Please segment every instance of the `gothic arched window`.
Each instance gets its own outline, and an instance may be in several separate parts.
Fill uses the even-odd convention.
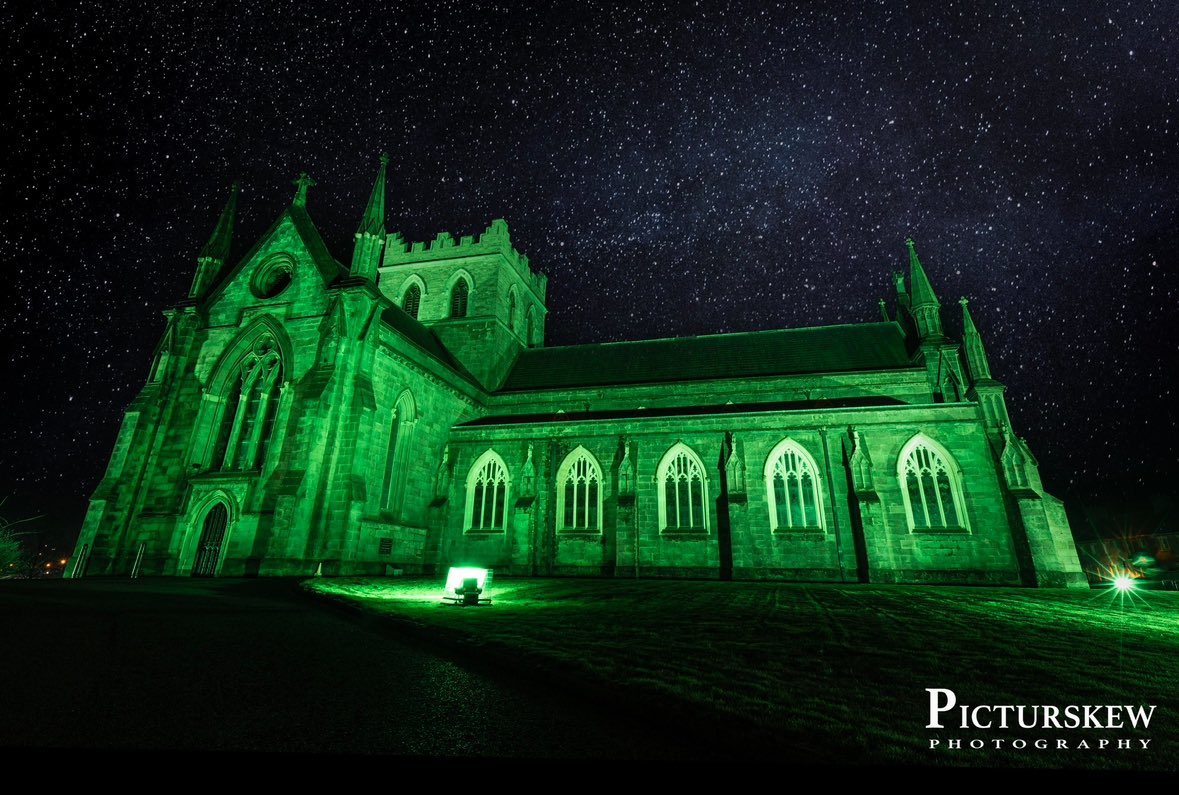
[[[583,447],[578,447],[567,456],[559,468],[556,482],[558,529],[573,532],[600,532],[602,508],[602,475],[601,468],[591,453]]]
[[[473,464],[467,479],[467,501],[465,526],[468,531],[496,532],[503,531],[505,527],[510,484],[506,466],[503,461],[494,451],[488,450]]]
[[[261,469],[265,462],[277,409],[282,380],[282,366],[277,347],[273,339],[264,335],[252,347],[237,367],[237,377],[229,382],[214,461],[224,470],[247,470]]]
[[[661,531],[706,532],[708,528],[707,513],[707,498],[708,486],[704,468],[700,460],[692,450],[682,443],[677,443],[664,456],[658,468],[657,482],[659,499],[658,506]]]
[[[530,347],[534,345],[534,316],[532,307],[530,306],[526,309],[525,322],[525,339],[526,345]]]
[[[418,318],[419,314],[421,299],[421,288],[416,284],[412,284],[406,292],[403,301],[403,309],[407,314],[416,319]]]
[[[450,317],[455,318],[463,318],[467,316],[470,287],[465,278],[459,278],[452,287],[450,299]]]
[[[514,291],[509,293],[508,318],[508,326],[510,330],[514,332],[516,329],[517,299]]]
[[[412,396],[407,390],[398,400],[393,410],[390,420],[390,430],[381,500],[381,510],[395,514],[399,513],[408,465],[408,456],[413,428],[416,421],[415,410]]]
[[[771,527],[772,531],[805,530],[823,530],[822,501],[815,461],[800,445],[788,439],[778,444],[770,453],[765,466],[765,478]]]
[[[908,442],[902,451],[898,463],[898,474],[911,531],[940,530],[963,531],[968,529],[961,490],[960,472],[947,451],[931,439],[919,434]]]

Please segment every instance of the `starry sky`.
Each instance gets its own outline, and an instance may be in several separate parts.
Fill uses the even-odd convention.
[[[548,342],[560,344],[872,321],[913,236],[954,334],[961,324],[956,298],[968,295],[997,378],[1006,383],[1013,423],[1039,457],[1048,488],[1071,502],[1104,495],[1130,502],[1176,491],[1176,412],[1173,385],[1179,314],[1179,5],[1159,1],[1047,4],[972,2],[601,4],[211,2],[151,3],[120,1],[5,5],[0,63],[0,197],[0,251],[11,297],[0,319],[4,346],[1,489],[13,511],[46,512],[65,534],[76,533],[86,498],[101,478],[124,408],[143,384],[167,306],[187,295],[199,251],[235,178],[243,183],[235,252],[242,253],[290,201],[294,174],[305,168],[318,181],[307,206],[334,254],[344,264],[383,149],[391,155],[387,226],[411,239],[478,233],[496,216],[508,219],[515,244],[550,278]]]

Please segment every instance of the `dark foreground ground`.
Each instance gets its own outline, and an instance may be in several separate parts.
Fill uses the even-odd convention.
[[[799,583],[574,579],[501,579],[490,586],[493,606],[467,609],[440,606],[441,582],[419,579],[322,579],[305,581],[303,587],[432,638],[448,640],[475,653],[555,673],[626,703],[646,702],[649,711],[665,715],[680,708],[693,723],[728,722],[725,732],[750,754],[843,767],[902,765],[926,771],[951,765],[985,769],[1121,771],[1179,771],[1179,592],[1078,590]],[[952,688],[963,705],[1155,705],[1148,728],[1019,727],[959,728],[957,711],[946,716],[942,730],[930,730],[928,688]]]
[[[395,777],[415,764],[456,782],[459,761],[494,760],[514,773],[540,775],[534,760],[572,760],[580,782],[616,785],[627,761],[660,764],[660,781],[703,784],[711,774],[686,762],[711,761],[724,779],[750,759],[796,777],[800,763],[829,766],[806,775],[873,780],[1016,778],[1023,784],[1054,786],[1083,768],[1089,784],[1124,782],[1125,773],[1179,769],[1179,593],[1120,602],[1105,594],[994,589],[596,580],[505,580],[495,585],[495,606],[470,610],[440,607],[441,583],[422,580],[170,580],[0,581],[0,760],[47,772],[66,759],[74,772],[100,768],[146,780],[152,769],[208,771],[217,763],[307,785],[303,769],[334,781],[361,773]],[[924,687],[952,687],[973,704],[1158,704],[1149,732],[926,732]],[[1149,751],[929,751],[929,737],[1150,738]]]
[[[624,716],[545,683],[462,659],[463,655],[402,638],[377,622],[323,604],[300,592],[295,582],[267,580],[169,580],[0,581],[0,750],[13,757],[15,749],[92,749],[282,752],[517,758],[694,759],[716,756],[703,738],[687,737],[631,715]]]

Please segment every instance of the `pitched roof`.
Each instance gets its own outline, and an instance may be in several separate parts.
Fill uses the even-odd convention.
[[[888,396],[863,396],[859,397],[769,402],[747,404],[702,405],[621,409],[562,412],[550,412],[539,414],[490,415],[459,423],[457,427],[477,427],[537,423],[566,423],[578,421],[607,420],[765,412],[804,411],[907,405],[902,401]]]
[[[903,332],[896,323],[879,322],[862,324],[574,346],[527,349],[520,354],[500,391],[512,391],[784,375],[907,368],[913,366]]]

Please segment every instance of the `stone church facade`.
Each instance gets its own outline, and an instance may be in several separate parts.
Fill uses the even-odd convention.
[[[384,229],[385,157],[346,267],[328,251],[306,209],[310,179],[301,174],[293,202],[248,252],[230,261],[237,187],[202,252],[189,296],[169,310],[146,384],[127,410],[105,476],[94,492],[68,575],[375,575],[437,571],[449,565],[482,565],[513,575],[651,576],[901,583],[969,583],[1085,587],[1063,505],[1042,488],[1034,456],[1010,427],[1002,384],[995,380],[965,300],[961,300],[961,338],[947,336],[938,299],[910,240],[907,273],[896,273],[894,308],[872,323],[565,347],[545,347],[546,278],[513,248],[506,223],[496,219],[479,235],[410,243]]]

